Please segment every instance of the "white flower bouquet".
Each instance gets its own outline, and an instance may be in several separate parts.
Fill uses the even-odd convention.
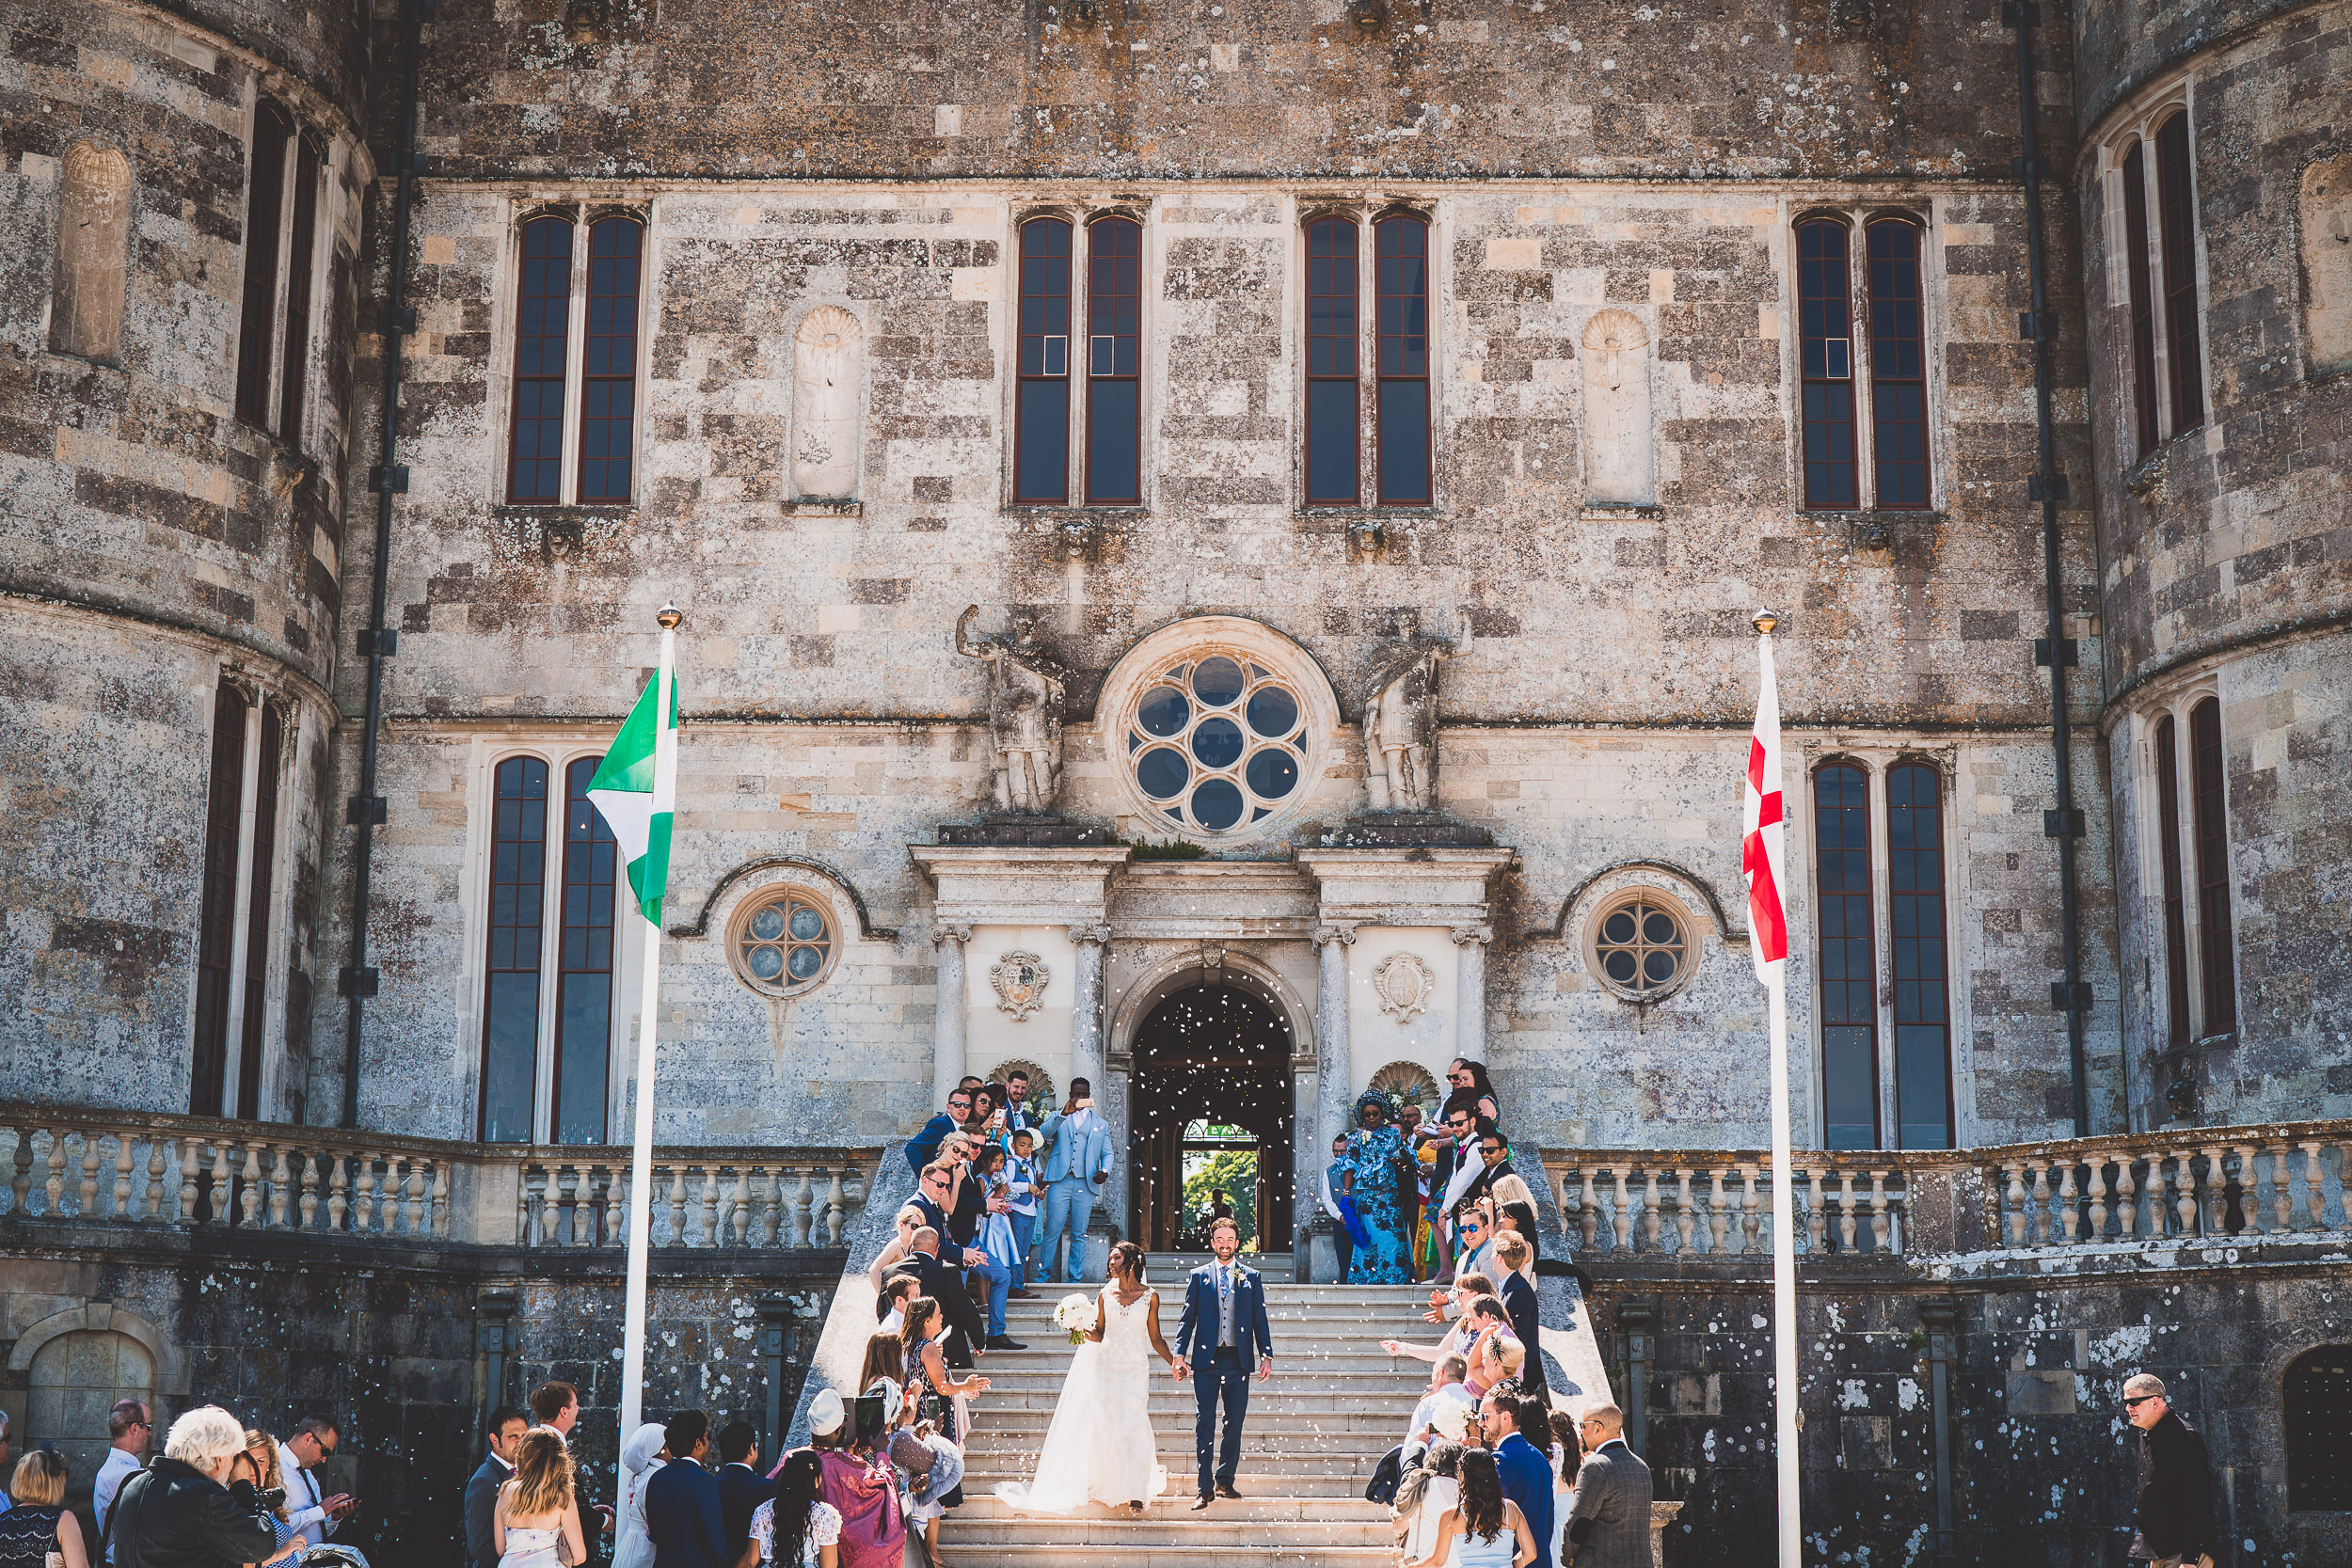
[[[1470,1412],[1468,1406],[1450,1399],[1438,1401],[1431,1413],[1430,1423],[1441,1438],[1457,1443],[1462,1441],[1468,1429]]]
[[[1087,1332],[1092,1328],[1096,1314],[1096,1304],[1083,1294],[1073,1293],[1063,1297],[1054,1309],[1053,1320],[1057,1326],[1068,1332],[1070,1342],[1073,1346],[1084,1343]]]

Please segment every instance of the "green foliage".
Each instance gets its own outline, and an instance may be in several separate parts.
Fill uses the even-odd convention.
[[[1224,1149],[1206,1156],[1195,1169],[1193,1162],[1199,1155],[1186,1158],[1187,1174],[1184,1182],[1181,1227],[1188,1231],[1195,1227],[1210,1203],[1213,1189],[1222,1187],[1231,1198],[1245,1251],[1255,1251],[1258,1230],[1255,1205],[1257,1193],[1258,1151],[1253,1149]],[[1203,1226],[1200,1243],[1205,1248],[1206,1237]]]
[[[1209,852],[1205,846],[1179,838],[1164,842],[1137,841],[1127,846],[1134,850],[1133,858],[1136,861],[1192,861],[1209,858]]]

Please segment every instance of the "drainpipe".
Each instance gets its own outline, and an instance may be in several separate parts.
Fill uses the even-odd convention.
[[[2057,326],[2048,304],[2041,188],[2043,170],[2038,149],[2036,87],[2032,30],[2041,21],[2041,7],[2026,0],[2012,0],[2000,8],[2003,24],[2016,31],[2022,155],[2012,166],[2024,181],[2031,309],[2020,322],[2021,335],[2033,342],[2039,461],[2027,492],[2042,507],[2047,634],[2036,643],[2036,661],[2050,668],[2056,809],[2044,811],[2044,834],[2058,841],[2064,979],[2051,983],[2051,1005],[2067,1015],[2074,1136],[2090,1135],[2085,1052],[2085,1016],[2090,1005],[2090,989],[2081,975],[2076,842],[2085,832],[2084,814],[2074,804],[2066,671],[2077,662],[2077,644],[2065,637],[2058,509],[2067,491],[2055,459],[2052,347]]]
[[[377,501],[370,621],[357,646],[368,660],[358,793],[346,802],[346,824],[359,829],[355,855],[349,962],[338,974],[338,991],[347,1002],[341,1127],[356,1129],[363,1003],[377,993],[378,971],[366,963],[373,828],[387,820],[386,800],[377,793],[378,746],[385,658],[394,653],[398,633],[386,626],[389,554],[390,550],[393,496],[407,491],[408,470],[396,463],[402,359],[405,335],[415,329],[415,311],[404,305],[412,184],[421,164],[416,146],[423,24],[433,19],[437,0],[405,0],[407,48],[392,219],[389,292],[377,324],[384,341],[384,373],[378,465],[371,469],[369,483]]]

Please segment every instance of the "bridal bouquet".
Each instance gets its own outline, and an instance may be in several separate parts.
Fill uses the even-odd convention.
[[[1074,1346],[1084,1342],[1087,1331],[1093,1326],[1096,1312],[1095,1304],[1083,1294],[1073,1293],[1062,1298],[1054,1310],[1053,1319],[1055,1324],[1068,1332],[1071,1344]]]

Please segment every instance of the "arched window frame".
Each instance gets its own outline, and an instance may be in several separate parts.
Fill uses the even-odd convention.
[[[644,431],[643,404],[652,334],[647,328],[659,248],[656,207],[549,198],[516,206],[508,225],[498,295],[499,325],[492,360],[498,382],[493,390],[505,421],[498,436],[499,461],[491,466],[491,499],[495,504],[523,507],[633,507],[642,489]],[[552,497],[518,485],[516,465],[521,423],[521,305],[527,230],[541,219],[557,219],[570,225],[565,279],[562,374],[534,378],[560,382],[560,427],[556,433],[556,492]],[[614,220],[632,222],[639,229],[634,292],[634,341],[627,356],[628,372],[588,375],[589,324],[594,237],[598,225]],[[612,386],[627,381],[627,457],[628,480],[625,494],[582,495],[586,455],[584,404],[591,380]]]
[[[1013,213],[1007,245],[1006,362],[1005,429],[1011,433],[1005,464],[1004,505],[1014,510],[1139,510],[1148,506],[1152,483],[1152,390],[1158,360],[1152,337],[1159,266],[1149,207],[1130,201],[1096,205],[1043,205]],[[1133,224],[1136,235],[1133,375],[1095,375],[1093,335],[1095,245],[1105,223]],[[1063,345],[1058,374],[1047,371],[1032,352],[1025,314],[1025,245],[1033,224],[1051,221],[1068,227],[1067,291],[1060,297]],[[1135,473],[1133,496],[1120,496],[1098,476],[1095,425],[1098,381],[1104,387],[1132,384]],[[1035,473],[1025,466],[1025,444],[1041,429],[1059,444],[1059,463],[1044,457]],[[1025,388],[1048,382],[1059,385],[1058,414],[1038,407]],[[1057,487],[1040,483],[1040,473],[1058,480]]]
[[[2144,928],[2155,964],[2147,991],[2148,1044],[2161,1054],[2234,1044],[2239,1012],[2227,786],[2228,747],[2217,687],[2203,677],[2143,706],[2137,717],[2135,751],[2139,787],[2140,895]],[[2209,720],[2213,733],[2201,765],[2211,775],[2201,778],[2199,730]]]
[[[472,1137],[488,1142],[489,1001],[493,878],[500,770],[510,762],[537,761],[547,769],[545,847],[537,904],[536,997],[532,1037],[530,1137],[504,1143],[552,1144],[561,1139],[558,1071],[561,1065],[566,902],[572,850],[566,828],[566,783],[573,766],[601,758],[604,746],[582,739],[541,744],[483,744],[472,765],[468,858],[465,990],[470,1010],[470,1026],[466,1032],[473,1088]],[[609,1142],[612,1107],[625,1076],[626,1053],[618,1048],[619,995],[635,974],[636,944],[626,940],[631,909],[616,854],[611,879],[612,942],[605,1079],[599,1138],[574,1142]]]
[[[1816,869],[1804,881],[1814,936],[1808,956],[1816,1126],[1825,1142],[1828,1123],[1820,935],[1823,926],[1819,868],[1822,854],[1815,806],[1820,770],[1836,765],[1859,768],[1866,776],[1873,998],[1873,1037],[1878,1148],[1902,1148],[1899,1078],[1894,853],[1891,834],[1890,777],[1897,768],[1914,766],[1927,768],[1936,778],[1943,926],[1943,974],[1946,1043],[1944,1074],[1951,1147],[1966,1147],[1976,1134],[1970,1054],[1959,1046],[1970,1035],[1967,988],[1953,981],[1974,959],[1975,939],[1956,925],[1954,912],[1965,900],[1956,807],[1955,759],[1914,745],[1883,748],[1830,748],[1807,754],[1807,811],[1788,814],[1792,837],[1803,836],[1794,853]]]
[[[1938,307],[1942,284],[1941,248],[1931,201],[1918,208],[1803,207],[1792,212],[1788,230],[1787,362],[1791,388],[1791,493],[1798,510],[1833,512],[1931,511],[1942,505],[1944,367]],[[1882,383],[1874,342],[1877,321],[1870,254],[1870,230],[1887,223],[1901,223],[1917,230],[1918,376],[1890,376]],[[1838,224],[1845,231],[1846,377],[1838,378],[1826,364],[1820,375],[1808,373],[1803,230],[1816,221]],[[1880,470],[1884,436],[1878,414],[1880,389],[1917,385],[1924,428],[1925,499],[1899,497]],[[1808,386],[1836,387],[1843,379],[1844,419],[1851,432],[1851,500],[1840,499],[1834,489],[1817,494],[1808,483],[1808,463],[1814,460],[1806,389]]]
[[[315,387],[327,297],[326,266],[332,251],[330,196],[338,187],[345,150],[339,140],[312,126],[284,98],[256,87],[248,103],[246,208],[242,240],[240,311],[234,356],[233,408],[238,418],[300,451],[312,450],[317,424]]]
[[[2099,148],[2098,171],[2104,193],[2108,362],[2119,391],[2117,442],[2127,467],[2210,420],[2210,359],[2205,340],[2204,236],[2197,216],[2198,174],[2191,80],[2185,78],[2158,85],[2131,108]],[[2176,119],[2185,142],[2185,159],[2169,171],[2159,140]],[[2177,178],[2168,192],[2168,173]]]
[[[1446,296],[1442,222],[1437,211],[1420,204],[1397,201],[1371,210],[1332,203],[1302,205],[1294,231],[1298,252],[1295,317],[1299,349],[1295,412],[1299,435],[1294,451],[1300,510],[1434,510],[1441,505],[1440,432],[1442,315],[1440,301]],[[1382,239],[1385,226],[1401,220],[1422,226],[1423,347],[1421,373],[1384,374]],[[1344,224],[1355,241],[1352,368],[1319,370],[1328,356],[1317,353],[1315,302],[1320,296],[1313,253],[1317,226]],[[1400,434],[1406,440],[1418,436],[1425,482],[1417,496],[1400,488],[1384,476],[1383,442]],[[1319,444],[1344,427],[1355,485],[1347,492],[1315,482]],[[1327,418],[1318,434],[1316,386],[1350,388],[1352,416]],[[1422,388],[1420,417],[1390,404],[1398,401],[1384,387]]]
[[[210,736],[203,882],[199,910],[198,986],[193,998],[190,1112],[195,1115],[266,1120],[277,1116],[284,1023],[290,855],[299,710],[292,701],[240,673],[222,670],[217,681]]]

